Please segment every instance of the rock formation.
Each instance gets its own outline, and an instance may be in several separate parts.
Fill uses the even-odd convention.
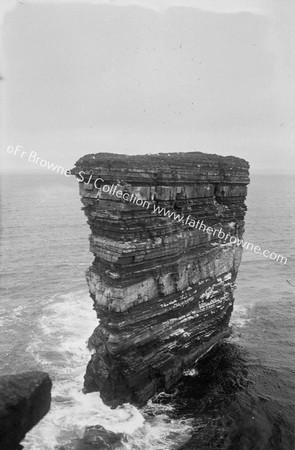
[[[99,322],[89,341],[89,345],[93,352],[85,377],[85,392],[99,391],[104,402],[112,406],[126,402],[141,405],[156,393],[169,388],[179,380],[185,370],[192,368],[195,362],[222,338],[229,335],[229,322],[233,304],[233,290],[243,248],[236,241],[242,237],[244,229],[246,186],[249,182],[248,163],[242,159],[193,152],[136,156],[101,153],[82,157],[71,171],[79,179],[80,193],[90,228],[90,249],[95,258],[87,273],[87,281]]]
[[[24,438],[27,432],[40,421],[50,408],[52,383],[48,375],[43,372],[27,372],[14,375],[6,375],[0,377],[0,449],[7,450],[14,450],[23,448],[19,444]]]

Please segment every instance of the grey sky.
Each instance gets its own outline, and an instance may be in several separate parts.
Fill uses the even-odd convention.
[[[22,145],[28,153],[33,149],[43,159],[69,167],[83,154],[102,151],[135,153],[201,150],[205,152],[236,155],[248,159],[253,170],[290,171],[295,168],[294,145],[294,86],[295,58],[293,45],[295,9],[291,1],[272,2],[189,0],[139,1],[113,1],[111,5],[101,1],[83,2],[33,2],[22,0],[23,4],[3,3],[7,13],[2,12],[2,93],[4,101],[3,114],[2,158],[5,168],[31,170],[32,164],[6,153],[7,144]]]

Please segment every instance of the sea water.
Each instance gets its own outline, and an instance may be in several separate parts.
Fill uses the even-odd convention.
[[[164,449],[260,449],[287,450],[295,448],[294,424],[295,420],[294,394],[295,386],[294,330],[295,312],[295,286],[294,209],[295,184],[293,176],[257,175],[252,177],[248,195],[245,240],[287,257],[287,264],[281,264],[249,251],[244,251],[235,293],[235,306],[232,318],[232,336],[217,346],[170,392],[156,396],[142,410],[127,404],[112,410],[102,402],[98,392],[84,395],[82,391],[85,369],[91,355],[87,349],[87,340],[98,323],[86,285],[85,271],[92,261],[88,243],[89,229],[79,201],[77,181],[45,170],[41,173],[23,174],[6,174],[2,179],[1,220],[2,236],[1,253],[2,273],[0,314],[0,374],[36,369],[48,371],[53,381],[51,410],[23,441],[25,450],[53,450],[62,447],[74,449],[77,442],[81,444],[86,427],[100,425],[106,429],[124,436],[116,448],[133,450]]]

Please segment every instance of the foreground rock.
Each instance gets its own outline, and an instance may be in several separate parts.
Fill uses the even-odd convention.
[[[18,445],[24,438],[27,432],[40,421],[50,408],[52,383],[48,375],[43,372],[27,372],[15,375],[8,375],[0,377],[0,449],[11,450],[20,449],[23,447]]]
[[[124,434],[120,433],[115,433],[99,425],[88,427],[85,430],[83,438],[79,439],[76,439],[67,445],[60,447],[59,450],[72,450],[73,448],[76,450],[109,450],[122,449],[122,441],[124,441]]]
[[[89,340],[89,345],[94,351],[85,376],[85,391],[99,390],[104,402],[112,406],[127,402],[141,405],[156,393],[169,388],[179,380],[184,370],[188,369],[214,345],[229,334],[228,326],[233,305],[233,290],[243,248],[235,241],[242,237],[244,229],[246,186],[249,182],[248,163],[240,158],[195,153],[189,153],[131,156],[100,153],[81,158],[72,171],[80,182],[80,194],[91,231],[89,247],[96,258],[87,273],[88,285],[100,323]]]

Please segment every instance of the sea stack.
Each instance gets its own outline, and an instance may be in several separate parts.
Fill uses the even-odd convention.
[[[105,153],[87,155],[78,160],[72,172],[78,179],[83,208],[91,230],[90,249],[95,258],[86,275],[90,293],[99,322],[88,342],[93,353],[85,376],[85,392],[99,391],[104,402],[113,407],[126,402],[141,405],[158,392],[171,388],[182,376],[185,370],[193,368],[196,362],[219,341],[229,335],[229,323],[233,305],[233,291],[242,253],[241,239],[244,231],[245,201],[249,179],[249,165],[245,160],[231,156],[225,157],[197,152],[139,155],[134,156]]]

